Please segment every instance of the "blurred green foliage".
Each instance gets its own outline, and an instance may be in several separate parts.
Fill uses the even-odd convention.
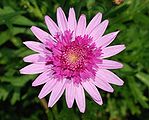
[[[148,120],[149,116],[147,111],[149,107],[148,101],[149,95],[149,24],[149,0],[124,0],[124,2],[119,5],[114,4],[113,0],[41,0],[0,0],[0,120],[48,120],[88,120],[124,120],[128,119],[133,120]],[[30,31],[30,28],[33,24],[47,31],[47,29],[44,23],[44,16],[49,14],[55,21],[55,14],[57,6],[61,6],[68,16],[69,7],[74,7],[78,16],[82,13],[86,14],[88,22],[97,12],[103,12],[103,19],[110,19],[110,24],[106,33],[113,31],[120,30],[121,32],[113,44],[126,44],[126,50],[120,54],[112,58],[121,62],[124,63],[124,69],[114,71],[125,81],[124,87],[113,86],[116,91],[112,94],[101,91],[104,102],[103,106],[100,106],[95,103],[86,95],[87,106],[86,113],[81,114],[75,104],[72,110],[67,108],[64,96],[61,99],[52,109],[50,108],[43,107],[44,100],[40,101],[37,97],[41,87],[37,88],[31,87],[31,82],[37,76],[29,75],[19,75],[19,69],[26,65],[22,60],[23,57],[32,53],[32,52],[25,47],[22,43],[24,41],[36,39]]]

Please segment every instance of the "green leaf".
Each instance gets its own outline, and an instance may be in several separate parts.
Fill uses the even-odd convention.
[[[129,79],[129,83],[128,81],[131,92],[135,99],[136,100],[145,108],[148,108],[149,106],[147,103],[148,98],[147,100],[146,96],[144,96],[137,84],[134,79],[135,78],[130,77]]]
[[[9,29],[5,31],[0,33],[0,39],[1,37],[0,41],[0,45],[4,44],[6,42],[12,38],[14,36],[18,34],[26,32],[26,28],[17,27],[13,27],[10,31]]]
[[[4,32],[1,32],[0,35],[0,39],[1,37],[0,41],[0,45],[1,45],[8,41],[10,37],[9,35],[10,35],[8,30]]]
[[[4,101],[7,97],[9,93],[9,90],[5,88],[0,87],[0,100],[3,100]]]
[[[11,100],[11,104],[13,105],[17,102],[16,101],[20,100],[20,91],[15,91],[12,96]]]
[[[16,25],[20,25],[31,26],[36,24],[29,19],[21,15],[20,15],[18,16],[17,16],[13,18],[12,17],[11,23]]]
[[[17,11],[15,12],[12,8],[8,7],[3,8],[5,9],[0,9],[1,13],[0,11],[0,25],[4,24],[8,25],[6,24],[11,24],[11,22],[9,22],[17,16],[25,12],[21,11]]]
[[[142,72],[140,72],[136,74],[136,76],[140,81],[141,79],[141,83],[142,82],[149,87],[149,75]]]
[[[25,76],[15,77],[5,76],[1,78],[1,81],[4,82],[8,82],[12,85],[16,87],[22,87],[30,80],[34,78],[34,76],[30,76],[24,75]]]

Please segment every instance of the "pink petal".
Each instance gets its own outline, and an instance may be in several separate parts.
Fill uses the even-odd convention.
[[[32,25],[31,30],[34,34],[41,42],[45,43],[47,38],[51,35],[46,32],[35,26],[33,26]]]
[[[57,81],[56,85],[54,86],[56,87],[54,87],[49,100],[48,107],[52,107],[59,99],[62,95],[65,89],[65,85],[66,81],[64,78],[63,80]]]
[[[36,52],[40,52],[40,53],[45,51],[45,47],[44,44],[38,42],[30,41],[25,41],[27,42],[23,42],[27,47]]]
[[[103,57],[101,58],[107,58],[115,55],[119,53],[125,49],[125,45],[113,45],[115,46],[110,46],[103,49],[102,52],[103,54],[102,55]]]
[[[44,72],[46,69],[45,63],[33,63],[35,64],[31,64],[21,69],[20,72],[22,74],[36,74]]]
[[[75,12],[73,8],[70,8],[69,11],[68,24],[68,29],[69,29],[74,32],[74,31],[76,28],[77,23],[76,18]]]
[[[85,15],[81,15],[78,21],[77,29],[76,32],[76,36],[81,36],[79,35],[83,36],[85,32],[86,26],[86,16]]]
[[[72,41],[76,40],[75,39],[75,36],[77,23],[75,12],[73,8],[70,8],[69,10],[68,23],[68,30],[69,30],[73,33],[72,37]]]
[[[123,67],[123,64],[120,63],[112,60],[102,60],[102,63],[97,65],[99,66],[98,67],[101,69],[119,69]]]
[[[97,16],[94,16],[94,17],[90,22],[87,27],[86,30],[85,34],[90,34],[91,31],[100,23],[102,18],[102,14],[100,12],[95,15]]]
[[[75,85],[75,97],[77,105],[80,111],[80,112],[84,113],[85,111],[85,106],[86,108],[85,101],[85,96],[83,87],[79,84],[77,85]]]
[[[105,69],[99,69],[97,73],[99,75],[97,76],[101,76],[99,77],[105,80],[109,83],[117,85],[122,86],[124,82],[116,75],[110,71]]]
[[[32,62],[30,63],[39,62],[44,62],[45,60],[45,59],[44,55],[38,54],[33,54],[29,55],[23,58],[24,62]]]
[[[48,16],[45,16],[45,22],[48,28],[48,29],[52,36],[54,36],[58,33],[60,32],[60,31],[58,27],[54,21]]]
[[[88,81],[84,81],[86,82],[82,82],[82,84],[84,88],[93,99],[94,101],[100,105],[102,105],[103,104],[102,99],[99,92],[93,83]]]
[[[67,20],[65,14],[61,8],[59,8],[61,7],[57,8],[57,19],[58,25],[62,32],[65,32],[67,29]]]
[[[41,74],[36,78],[32,84],[32,86],[38,86],[43,84],[50,80],[50,77],[51,79],[53,75],[52,74],[53,72],[49,70],[47,71],[46,71]]]
[[[116,37],[119,32],[118,30],[117,32],[113,32],[106,35],[105,35],[98,40],[96,42],[96,46],[98,47],[102,47],[103,48],[109,45]]]
[[[101,89],[108,92],[114,92],[114,90],[108,82],[100,77],[99,75],[98,77],[98,73],[95,78],[95,81],[93,81],[94,84]]]
[[[93,40],[96,41],[97,40],[98,42],[98,40],[104,33],[108,25],[109,21],[108,20],[104,20],[103,22],[99,24],[94,28],[90,34],[91,37],[93,37]]]
[[[69,82],[68,82],[66,86],[66,93],[65,91],[66,95],[65,93],[66,97],[66,100],[68,108],[71,108],[73,106],[74,100],[74,94],[75,96],[74,88],[73,81]]]
[[[45,96],[51,92],[57,83],[57,80],[55,79],[47,79],[49,80],[43,87],[38,96],[40,99],[44,98]]]

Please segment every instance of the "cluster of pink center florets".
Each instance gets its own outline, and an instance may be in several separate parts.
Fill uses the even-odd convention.
[[[54,37],[57,41],[57,42],[50,44],[51,43],[47,43],[47,48],[50,52],[51,50],[51,55],[47,55],[47,62],[46,64],[52,65],[52,68],[54,72],[54,77],[58,79],[66,78],[71,79],[72,79],[74,83],[79,83],[83,80],[84,80],[95,77],[96,69],[98,68],[97,64],[101,63],[102,61],[100,58],[101,53],[101,49],[100,48],[96,48],[95,44],[92,40],[92,38],[87,35],[82,36],[78,36],[73,39],[72,35],[73,35],[71,31],[65,31],[64,34],[58,34]]]

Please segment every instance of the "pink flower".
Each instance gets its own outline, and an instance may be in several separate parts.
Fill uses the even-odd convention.
[[[107,47],[116,37],[119,31],[114,32],[104,35],[103,35],[108,25],[108,20],[101,21],[102,17],[102,13],[97,13],[95,17],[92,19],[88,25],[86,25],[86,15],[81,15],[77,23],[74,8],[70,8],[69,12],[68,21],[62,9],[59,7],[57,10],[57,20],[58,26],[49,16],[45,16],[45,21],[48,28],[50,34],[44,31],[37,27],[33,26],[32,25],[31,30],[34,34],[41,42],[28,41],[24,43],[27,47],[36,52],[36,53],[28,56],[23,59],[26,62],[32,63],[31,64],[21,69],[19,73],[26,74],[36,74],[41,73],[35,80],[32,84],[32,86],[44,85],[38,97],[41,99],[43,98],[51,92],[50,98],[49,99],[48,106],[51,107],[56,103],[65,91],[66,101],[69,109],[72,107],[75,99],[80,112],[85,112],[85,97],[84,88],[87,92],[97,104],[102,105],[103,103],[102,99],[98,90],[96,87],[108,92],[113,92],[113,89],[109,83],[121,86],[123,82],[120,78],[110,71],[108,70],[121,68],[124,66],[120,63],[115,61],[105,59],[117,54],[126,48],[124,45],[116,45]]]

